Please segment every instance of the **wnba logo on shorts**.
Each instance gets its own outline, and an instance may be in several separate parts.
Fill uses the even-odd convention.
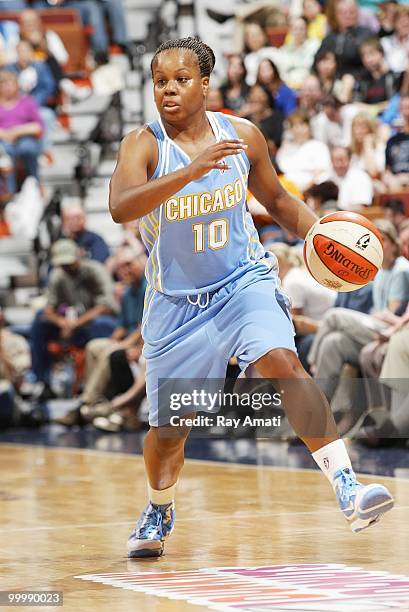
[[[323,463],[326,470],[327,469],[328,471],[329,467],[329,459],[328,457],[324,457],[323,459]]]
[[[223,158],[217,163],[227,166],[227,163],[225,159]],[[227,172],[227,168],[223,167],[222,167],[220,168],[219,169],[220,173],[223,174]]]

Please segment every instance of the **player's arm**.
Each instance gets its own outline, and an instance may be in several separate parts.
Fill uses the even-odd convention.
[[[267,145],[263,135],[255,125],[247,121],[234,118],[233,123],[240,136],[248,145],[247,154],[251,164],[251,168],[249,176],[249,189],[254,196],[267,210],[280,225],[289,231],[304,239],[308,231],[317,220],[317,216],[307,205],[297,198],[289,194],[281,185],[270,160]]]
[[[154,135],[145,127],[126,136],[120,147],[117,164],[110,182],[109,208],[114,221],[118,223],[125,223],[141,217],[149,213],[191,181],[196,180],[214,168],[228,168],[227,164],[220,161],[227,156],[240,153],[244,148],[243,143],[235,140],[223,141],[209,147],[190,164],[185,167],[153,180],[149,180],[153,174],[158,160],[157,144]]]

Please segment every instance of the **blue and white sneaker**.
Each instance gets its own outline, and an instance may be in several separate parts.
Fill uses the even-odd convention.
[[[333,484],[335,493],[341,510],[351,526],[352,531],[356,533],[378,522],[381,516],[388,511],[392,509],[394,502],[393,498],[389,491],[383,485],[377,484],[363,485],[357,481],[354,473],[349,467],[335,472]]]
[[[127,547],[128,557],[132,558],[145,557],[158,557],[162,555],[164,550],[164,540],[169,537],[174,527],[175,517],[175,506],[173,501],[168,504],[161,505],[157,505],[150,502],[142,514],[134,530],[128,538]]]

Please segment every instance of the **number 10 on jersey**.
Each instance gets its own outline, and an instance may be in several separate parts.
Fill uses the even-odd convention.
[[[228,240],[228,220],[224,218],[219,218],[209,223],[207,227],[207,245],[209,249],[216,250],[223,248],[226,244]],[[205,242],[205,223],[196,223],[192,225],[192,230],[194,234],[194,252],[204,252],[206,247]]]

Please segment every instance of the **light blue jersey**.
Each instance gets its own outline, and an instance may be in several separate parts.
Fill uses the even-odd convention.
[[[141,236],[149,252],[146,276],[151,288],[162,293],[173,296],[195,295],[214,291],[245,273],[256,261],[264,257],[264,250],[260,242],[246,203],[247,187],[250,163],[246,154],[242,152],[236,156],[229,156],[226,161],[231,168],[227,170],[214,169],[198,180],[190,182],[182,189],[170,197],[151,213],[141,218],[140,225]],[[158,149],[158,163],[151,180],[161,177],[190,164],[192,159],[166,134],[161,119],[148,124],[156,138]],[[217,141],[240,138],[226,115],[208,112],[207,116]]]

